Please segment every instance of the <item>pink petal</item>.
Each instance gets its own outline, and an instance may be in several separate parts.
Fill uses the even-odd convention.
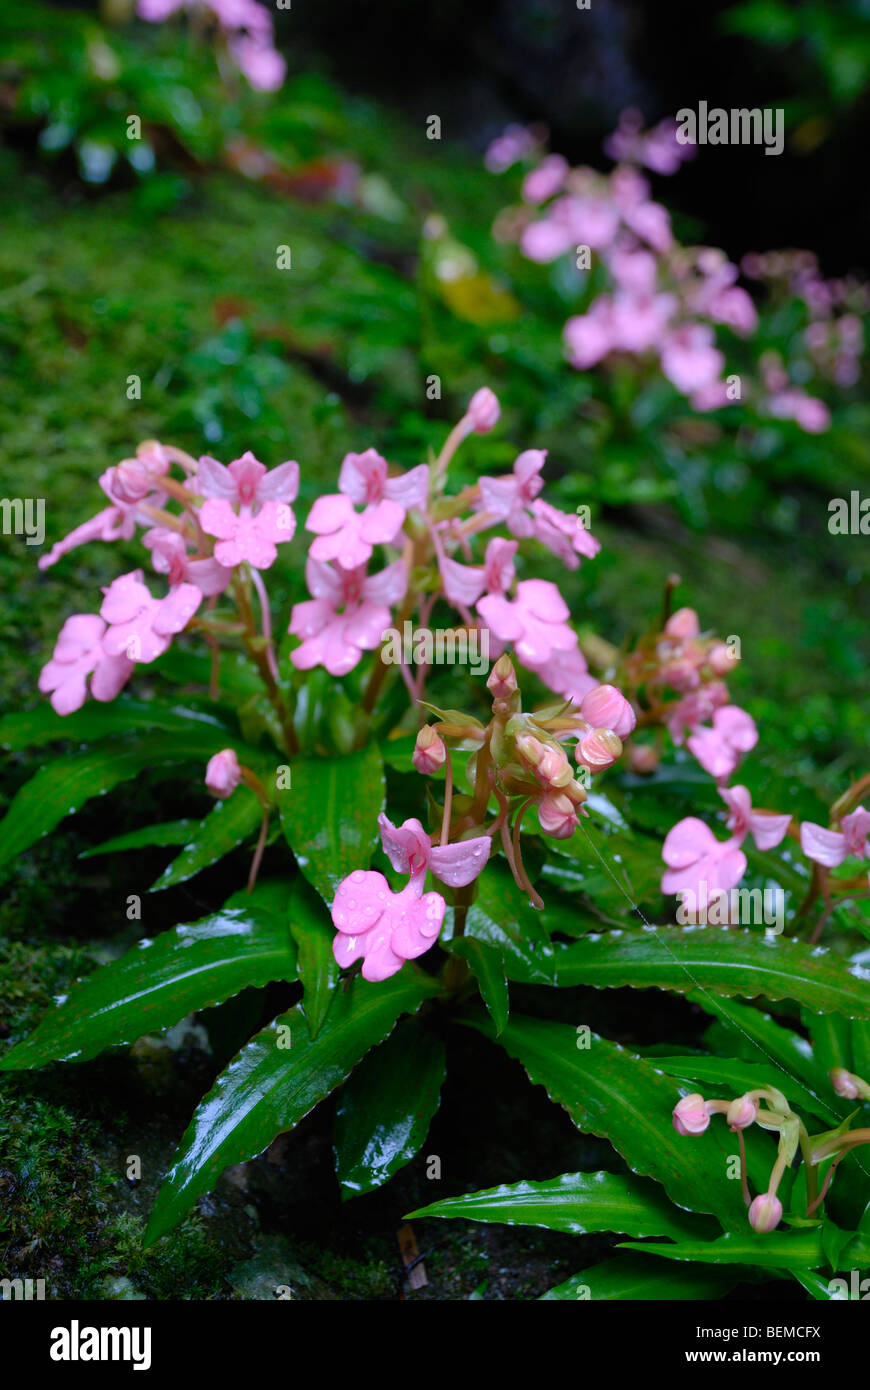
[[[209,498],[203,504],[200,510],[200,524],[205,532],[222,540],[231,540],[235,537],[239,524],[239,519],[227,500],[213,498]]]
[[[336,617],[332,604],[326,599],[317,598],[296,603],[291,612],[291,618],[288,631],[292,634],[301,638],[310,638],[323,631],[327,624]]]
[[[847,856],[846,840],[845,835],[806,821],[800,828],[800,838],[803,851],[807,857],[824,866],[833,867],[842,863]]]
[[[762,850],[767,850],[779,845],[787,833],[792,817],[788,814],[771,814],[760,812],[754,812],[751,816],[749,822],[749,828],[758,848]]]
[[[477,611],[496,635],[504,641],[514,641],[521,637],[524,629],[522,620],[516,605],[500,595],[490,594],[481,599],[476,605]]]
[[[499,478],[479,477],[479,485],[483,510],[500,520],[506,519],[516,504],[518,499],[520,485],[516,477],[509,475]]]
[[[345,525],[355,517],[353,503],[349,497],[339,493],[324,495],[316,499],[305,523],[306,529],[320,535],[329,535]]]
[[[758,742],[758,732],[754,721],[748,713],[733,704],[719,707],[714,713],[712,722],[714,730],[730,744],[741,752],[749,752]]]
[[[432,847],[429,858],[429,865],[433,874],[443,882],[451,886],[463,886],[473,881],[482,871],[489,857],[492,842],[490,836],[480,836],[451,845]]]
[[[397,897],[394,909],[394,924],[392,934],[392,949],[404,959],[413,959],[425,953],[432,945],[439,935],[446,907],[444,898],[436,892],[431,892],[417,898],[408,887]]]
[[[366,599],[388,606],[399,602],[405,595],[407,588],[407,571],[403,560],[396,560],[380,571],[365,578],[362,584],[362,591]]]
[[[468,607],[474,604],[481,595],[486,585],[484,568],[464,565],[446,556],[440,562],[440,569],[445,595],[452,605]]]
[[[392,895],[386,880],[382,874],[374,871],[355,870],[338,885],[331,911],[332,920],[338,931],[346,935],[357,935],[367,932],[380,918],[389,904]]]
[[[383,491],[386,498],[397,503],[406,511],[412,508],[425,511],[428,499],[429,477],[428,465],[421,464],[404,474],[386,480]]]
[[[547,623],[565,623],[570,615],[568,607],[558,590],[557,586],[549,581],[532,579],[521,581],[517,586],[517,599],[523,607]]]
[[[258,485],[256,491],[257,500],[261,502],[272,501],[287,504],[294,502],[298,494],[299,482],[299,466],[296,461],[290,460],[267,472]]]
[[[110,624],[129,622],[143,610],[150,609],[155,602],[142,580],[142,572],[137,570],[119,577],[106,589],[104,599],[99,614]]]
[[[344,632],[345,640],[364,650],[374,650],[382,643],[385,631],[390,627],[391,614],[389,608],[366,601],[352,610],[349,607],[344,616]]]
[[[383,498],[388,465],[386,461],[373,447],[360,454],[351,452],[346,455],[342,463],[339,476],[339,491],[347,496],[358,506],[379,502]]]
[[[379,813],[378,822],[383,849],[394,869],[400,873],[414,875],[424,872],[430,862],[431,844],[429,837],[419,820],[415,818],[408,819],[400,826],[395,826],[384,813]]]
[[[687,817],[673,826],[666,836],[662,849],[662,858],[668,866],[675,869],[684,868],[706,855],[716,855],[720,844],[706,823],[695,817]]]
[[[227,467],[210,456],[204,455],[199,460],[195,481],[197,492],[205,498],[220,499],[228,501],[235,501],[237,497],[237,486]]]
[[[182,631],[196,612],[203,600],[203,592],[195,584],[183,583],[174,589],[156,605],[152,620],[154,631],[162,635],[175,634]]]
[[[364,541],[372,545],[381,543],[388,544],[395,538],[405,519],[405,509],[396,502],[385,499],[377,504],[366,508],[360,520],[360,534]]]

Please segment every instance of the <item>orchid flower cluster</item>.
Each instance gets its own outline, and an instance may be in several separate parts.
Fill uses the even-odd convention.
[[[640,172],[642,165],[659,174],[672,175],[696,150],[677,141],[675,121],[662,121],[653,131],[643,132],[637,112],[626,112],[604,148],[617,165],[607,176],[589,167],[572,168],[560,154],[543,155],[539,135],[513,126],[489,146],[484,162],[497,173],[520,161],[532,164],[522,181],[522,206],[505,209],[496,220],[494,234],[499,241],[517,242],[523,256],[547,264],[568,254],[578,257],[583,247],[603,265],[611,288],[595,296],[585,313],[570,317],[564,328],[565,349],[572,366],[581,371],[628,356],[642,362],[656,358],[662,373],[698,412],[716,410],[744,397],[742,384],[726,372],[726,360],[715,339],[719,324],[743,338],[753,337],[759,320],[750,294],[737,283],[740,271],[719,248],[683,246],[675,239],[666,207],[650,198],[650,185]],[[767,357],[761,363],[761,408],[776,418],[792,418],[807,433],[825,432],[831,423],[827,405],[790,380],[781,364]],[[836,331],[846,342],[834,350],[837,381],[848,378],[860,352],[860,326],[847,316]],[[829,327],[821,319],[807,329],[811,352],[828,352]]]
[[[255,90],[272,92],[282,86],[286,73],[286,62],[274,45],[274,23],[269,9],[255,0],[137,0],[137,15],[146,21],[161,23],[182,10],[189,12],[194,24],[200,28],[212,21],[216,26],[219,56],[225,51]]]
[[[783,1205],[777,1193],[785,1173],[789,1170],[799,1149],[805,1165],[806,1183],[806,1218],[812,1217],[824,1200],[839,1164],[854,1149],[870,1142],[870,1128],[850,1129],[855,1112],[834,1129],[811,1137],[800,1117],[792,1110],[785,1096],[775,1087],[767,1086],[752,1090],[731,1100],[706,1100],[699,1092],[683,1096],[673,1109],[673,1127],[682,1136],[698,1136],[706,1131],[714,1114],[723,1114],[730,1131],[738,1136],[742,1187],[750,1225],[759,1234],[769,1233],[778,1226],[783,1216]],[[748,1184],[744,1132],[753,1124],[778,1134],[778,1150],[766,1190],[752,1198]],[[838,1096],[867,1103],[870,1099],[870,1085],[859,1076],[839,1066],[829,1072],[832,1087]],[[819,1165],[833,1157],[820,1189],[818,1182]]]

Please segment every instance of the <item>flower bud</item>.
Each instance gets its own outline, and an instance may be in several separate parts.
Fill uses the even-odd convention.
[[[466,418],[469,422],[474,432],[485,433],[492,429],[500,417],[500,407],[497,397],[488,387],[482,387],[472,396],[466,411]]]
[[[844,1068],[838,1067],[831,1070],[829,1074],[834,1091],[840,1097],[852,1100],[859,1098],[860,1092],[851,1073]]]
[[[131,458],[123,460],[110,470],[111,479],[110,488],[112,495],[121,502],[131,504],[141,501],[153,488],[154,484],[146,463],[142,459]]]
[[[710,648],[707,658],[708,665],[716,676],[725,676],[734,672],[738,659],[732,649],[724,643],[717,642]]]
[[[589,692],[581,701],[580,712],[583,718],[595,728],[604,728],[612,730],[622,739],[634,730],[636,722],[636,714],[628,701],[615,686],[605,684],[597,687]]]
[[[571,766],[565,753],[562,749],[545,746],[543,754],[535,768],[535,774],[544,786],[554,788],[561,788],[573,780]]]
[[[575,751],[578,764],[588,767],[593,772],[602,770],[612,765],[621,756],[623,748],[622,741],[616,733],[606,728],[596,728],[577,743]]]
[[[726,1121],[731,1129],[744,1129],[750,1126],[755,1120],[758,1108],[756,1103],[750,1096],[744,1095],[732,1101],[726,1114]]]
[[[699,1135],[707,1129],[710,1123],[710,1115],[705,1101],[701,1093],[691,1093],[680,1100],[674,1108],[673,1113],[673,1126],[677,1133],[684,1136]]]
[[[672,614],[665,625],[664,631],[670,636],[685,639],[690,639],[696,637],[701,629],[696,611],[688,607],[684,607]]]
[[[225,749],[213,756],[207,765],[205,779],[206,787],[212,795],[221,798],[226,798],[235,790],[241,780],[241,771],[236,754],[232,749]]]
[[[447,754],[446,746],[441,738],[431,726],[425,725],[419,730],[412,756],[412,762],[415,769],[422,774],[431,774],[438,770],[445,762]]]
[[[535,736],[527,733],[519,735],[516,739],[516,751],[523,762],[532,768],[536,768],[546,752],[543,743]]]
[[[518,690],[518,685],[515,670],[509,656],[505,653],[496,661],[490,673],[486,683],[488,689],[495,699],[507,699]]]
[[[749,1221],[752,1229],[758,1233],[768,1233],[776,1228],[782,1217],[783,1211],[781,1203],[775,1194],[765,1193],[758,1195],[749,1206]]]
[[[627,751],[628,766],[632,772],[639,775],[649,775],[654,772],[660,761],[660,754],[653,744],[639,744],[631,743]]]
[[[559,792],[555,792],[543,797],[537,808],[539,823],[544,833],[558,839],[570,837],[579,823],[573,804],[569,797]]]

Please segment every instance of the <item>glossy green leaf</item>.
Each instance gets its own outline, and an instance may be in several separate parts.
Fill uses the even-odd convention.
[[[364,1193],[384,1184],[417,1153],[424,1141],[440,1100],[440,1092],[446,1073],[444,1042],[413,1017],[400,1022],[386,1042],[373,1050],[355,1070],[343,1089],[336,1114],[334,1137],[337,1173],[343,1200]]]
[[[669,989],[684,993],[701,988],[728,996],[790,998],[818,1012],[839,1012],[849,1018],[870,1018],[870,991],[867,971],[828,951],[757,932],[710,926],[662,928],[589,936],[556,951],[557,984],[564,985],[590,985],[598,988],[626,986]]]
[[[759,1236],[750,1229],[739,1232],[729,1232],[711,1242],[697,1241],[668,1244],[648,1243],[639,1248],[631,1242],[622,1243],[622,1248],[637,1249],[675,1261],[690,1261],[708,1264],[741,1264],[767,1269],[801,1270],[817,1268],[825,1263],[820,1232],[818,1227],[804,1229],[778,1230]]]
[[[260,986],[275,980],[293,980],[296,976],[296,955],[287,920],[288,882],[281,880],[263,884],[251,895],[236,893],[219,911],[191,924],[180,925],[151,940],[143,940],[118,960],[98,968],[70,993],[61,1005],[47,1015],[32,1035],[0,1056],[0,1071],[35,1068],[53,1060],[87,1060],[109,1046],[132,1042],[146,1033],[169,1027],[193,1011],[224,1001],[248,986]]]
[[[605,1231],[636,1236],[668,1236],[678,1241],[700,1236],[705,1222],[690,1217],[670,1202],[660,1186],[644,1179],[601,1172],[567,1174],[551,1180],[539,1182],[526,1181],[485,1190],[436,1202],[410,1213],[406,1219],[432,1216],[451,1217],[510,1225],[532,1225],[577,1235]]]
[[[164,732],[152,732],[134,742],[108,740],[98,747],[70,757],[59,758],[42,768],[17,794],[0,826],[0,873],[31,845],[49,833],[66,815],[76,813],[90,798],[107,792],[122,782],[137,776],[147,768],[193,761],[202,764],[223,747],[235,746],[245,758],[244,746],[229,740],[223,730],[194,725],[185,729],[183,736],[168,738]]]
[[[581,1272],[545,1293],[539,1301],[658,1301],[711,1300],[723,1297],[740,1280],[737,1274],[691,1268],[667,1270],[656,1260],[639,1256],[621,1256],[604,1261]]]
[[[145,847],[161,847],[183,845],[188,841],[198,822],[192,819],[182,819],[172,822],[167,822],[143,828],[111,839],[81,853],[78,859],[86,859],[109,853],[118,852]]]
[[[477,980],[481,996],[493,1020],[497,1035],[501,1034],[508,1021],[509,1013],[509,992],[502,955],[498,948],[472,937],[460,937],[449,942],[452,953],[465,959]]]
[[[853,1021],[850,1025],[850,1044],[852,1064],[850,1069],[870,1083],[870,1023]]]
[[[517,885],[508,871],[498,864],[491,864],[478,880],[477,896],[467,912],[464,937],[479,940],[498,949],[502,957],[507,978],[524,983],[554,983],[554,953],[541,913],[532,907],[527,897]]]
[[[304,875],[329,904],[340,881],[355,869],[367,869],[378,838],[378,816],[385,806],[385,781],[381,755],[376,745],[369,745],[365,750],[330,759],[296,759],[292,765],[292,788],[278,791],[278,804],[285,836]]]
[[[250,788],[239,785],[232,795],[217,803],[205,818],[196,824],[181,852],[167,867],[154,883],[149,891],[160,891],[187,880],[219,860],[257,831],[262,821],[262,810],[258,798]]]
[[[818,1014],[805,1009],[801,1015],[802,1022],[809,1032],[812,1042],[814,1059],[818,1066],[827,1071],[835,1067],[851,1068],[850,1022],[837,1013]]]
[[[350,1074],[362,1057],[391,1031],[400,1014],[414,1012],[424,1000],[439,991],[436,982],[408,963],[400,972],[383,982],[371,985],[357,976],[346,991],[336,992],[327,1020],[315,1040],[311,1040],[302,1010],[296,1006],[254,1037],[227,1067],[196,1111],[180,1145],[179,1153],[161,1188],[146,1231],[144,1244],[148,1245],[171,1228],[201,1195],[213,1188],[224,1168],[260,1154],[277,1134],[290,1129]]]
[[[811,1298],[816,1301],[836,1301],[844,1296],[835,1290],[831,1292],[831,1282],[829,1278],[810,1271],[791,1270],[794,1279],[809,1293]]]
[[[672,1111],[682,1092],[676,1082],[657,1071],[651,1063],[581,1027],[514,1015],[498,1041],[508,1053],[522,1063],[533,1083],[543,1085],[552,1099],[563,1105],[579,1129],[608,1139],[635,1173],[658,1180],[678,1206],[716,1215],[726,1230],[745,1225],[745,1210],[737,1183],[716,1180],[712,1175],[724,1173],[723,1153],[729,1152],[727,1132],[711,1125],[705,1134],[686,1141],[673,1130]],[[495,1031],[487,1019],[472,1024],[491,1037]]]
[[[298,973],[304,988],[303,1007],[311,1038],[316,1036],[328,1012],[334,988],[340,976],[340,970],[333,953],[335,930],[321,900],[304,882],[297,878],[294,883],[289,906],[290,928],[298,950]]]
[[[102,740],[111,735],[153,729],[183,734],[202,726],[232,734],[232,725],[215,713],[156,701],[144,701],[123,696],[109,703],[88,702],[79,711],[59,717],[47,702],[27,712],[8,715],[0,720],[0,746],[12,750],[42,745],[61,740],[84,743]]]

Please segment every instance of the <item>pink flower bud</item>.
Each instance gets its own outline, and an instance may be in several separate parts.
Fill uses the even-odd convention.
[[[497,397],[488,387],[482,387],[472,397],[467,408],[466,418],[470,423],[474,432],[485,433],[491,430],[499,419],[500,413],[500,407]]]
[[[830,1079],[835,1093],[841,1097],[852,1100],[859,1098],[860,1092],[851,1073],[843,1068],[835,1068],[830,1071]]]
[[[691,1093],[680,1100],[674,1108],[673,1113],[673,1127],[681,1136],[699,1135],[707,1129],[710,1123],[710,1115],[705,1101],[701,1093]]]
[[[507,699],[518,690],[517,680],[514,666],[507,654],[503,654],[495,663],[486,682],[489,691],[495,699]]]
[[[623,746],[620,737],[608,728],[597,728],[578,742],[575,751],[578,764],[586,767],[593,771],[600,771],[612,765],[621,755]]]
[[[672,614],[665,625],[664,631],[669,635],[683,639],[690,639],[696,637],[701,629],[696,611],[685,606]]]
[[[417,771],[423,774],[431,774],[438,770],[445,762],[447,754],[446,747],[442,739],[431,726],[426,725],[420,729],[418,733],[412,758],[413,765]]]
[[[782,1205],[776,1195],[769,1193],[758,1194],[749,1207],[749,1221],[752,1229],[758,1233],[768,1233],[776,1228],[782,1217],[783,1212]]]
[[[628,701],[615,686],[605,684],[597,687],[589,692],[581,701],[580,710],[583,717],[595,728],[603,728],[612,730],[622,739],[634,730],[636,722],[636,714]]]
[[[227,798],[241,782],[241,771],[236,754],[232,749],[225,749],[213,756],[207,765],[205,779],[206,787],[212,795],[221,798]]]
[[[545,750],[543,743],[535,736],[528,734],[520,734],[516,740],[516,746],[517,754],[528,767],[536,768],[544,756]]]
[[[537,808],[539,822],[542,830],[553,838],[569,838],[579,824],[574,806],[568,796],[557,791],[543,797]]]
[[[758,1108],[756,1102],[746,1095],[744,1095],[732,1101],[726,1114],[727,1123],[731,1129],[744,1129],[750,1126],[755,1120]]]
[[[542,784],[551,788],[559,788],[563,787],[572,780],[572,770],[567,756],[563,750],[547,746],[535,768],[535,774]]]
[[[660,761],[660,756],[657,749],[651,744],[636,744],[632,743],[627,750],[628,763],[632,772],[641,775],[648,775],[654,772]]]
[[[145,462],[135,457],[123,460],[111,470],[111,492],[119,500],[129,505],[142,500],[154,487],[153,479]]]
[[[735,670],[738,659],[732,649],[724,643],[716,643],[709,651],[707,659],[711,670],[718,676],[726,676]]]

